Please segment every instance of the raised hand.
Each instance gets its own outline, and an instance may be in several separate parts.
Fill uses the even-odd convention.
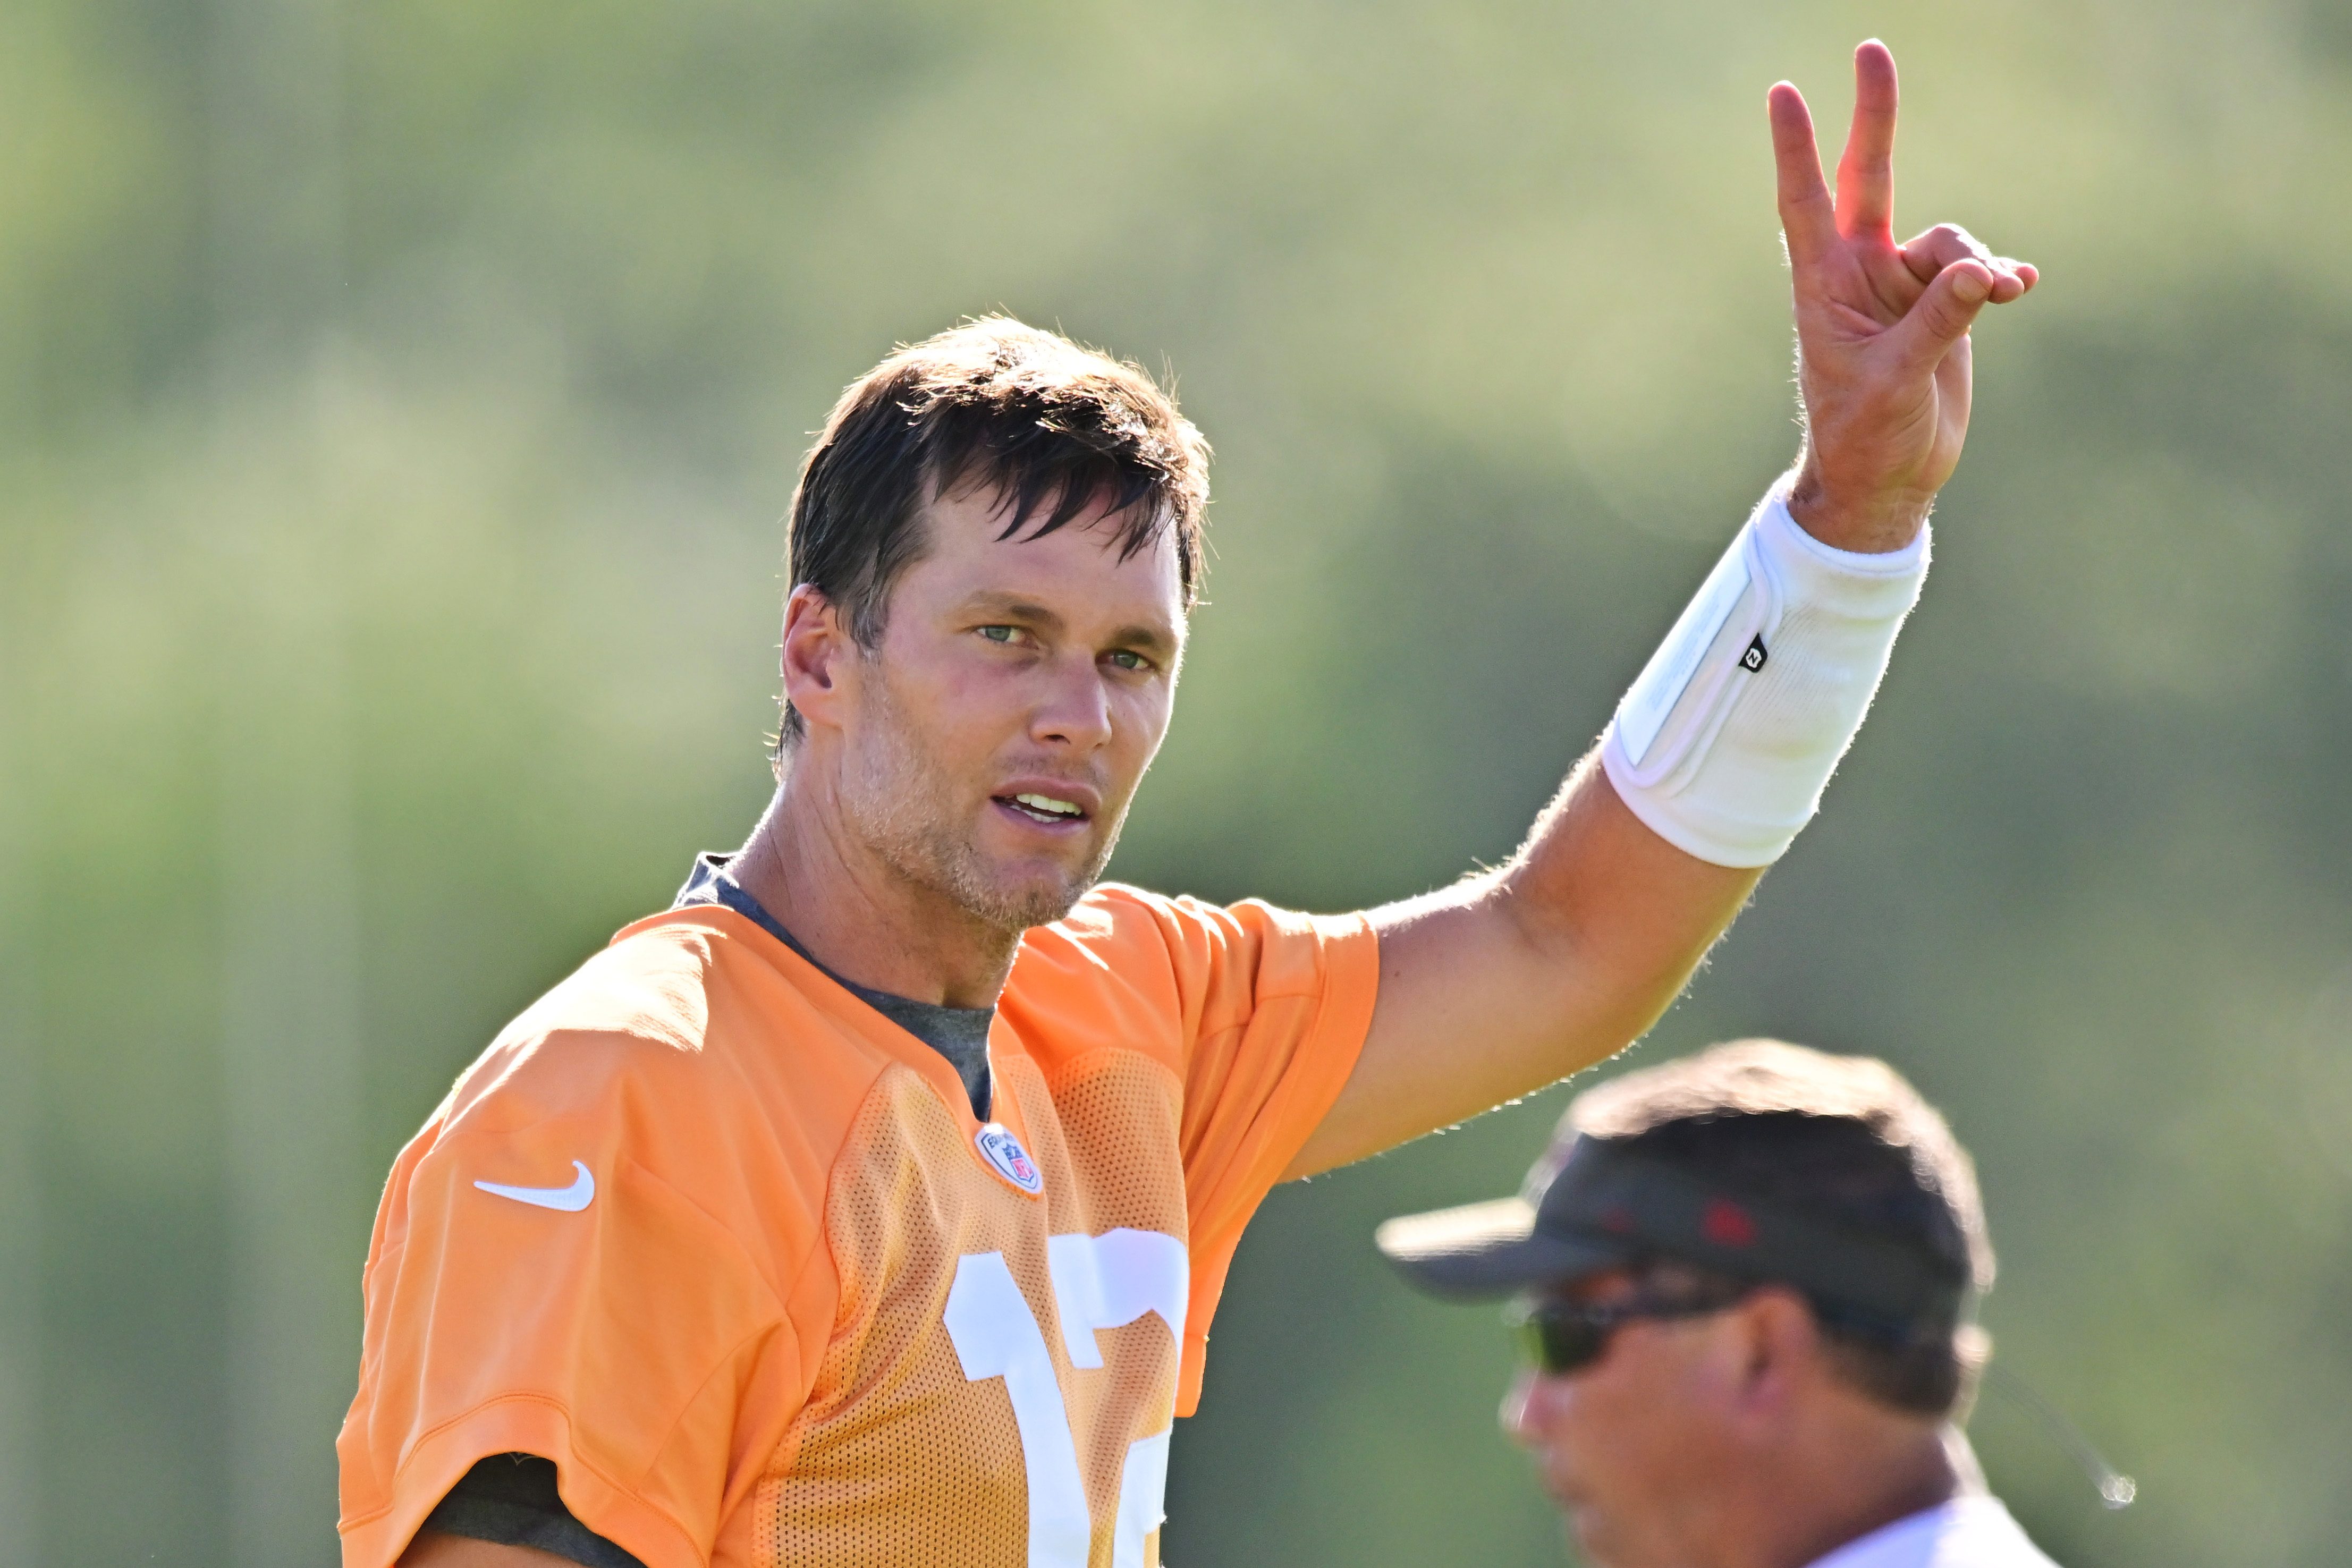
[[[1856,101],[1833,199],[1822,177],[1811,114],[1800,91],[1786,80],[1770,89],[1769,106],[1778,169],[1779,205],[1791,272],[1807,439],[1788,506],[1800,525],[1824,543],[1858,552],[1902,549],[1916,534],[1937,492],[1958,465],[1971,402],[1969,327],[1983,307],[2021,298],[2039,278],[2032,265],[1996,256],[1958,226],[1940,224],[1898,247],[1892,238],[1892,161],[1898,97],[1895,62],[1884,44],[1871,39],[1855,50]]]

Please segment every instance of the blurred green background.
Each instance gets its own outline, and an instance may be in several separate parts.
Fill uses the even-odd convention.
[[[1184,4],[536,0],[10,0],[0,38],[0,1564],[318,1565],[332,1560],[332,1435],[352,1385],[366,1227],[391,1155],[499,1024],[632,916],[665,904],[697,849],[737,843],[765,796],[782,515],[801,449],[837,389],[896,342],[1000,307],[1167,370],[1218,450],[1213,574],[1177,724],[1115,869],[1159,888],[1340,908],[1416,892],[1508,851],[1794,442],[1763,90],[1788,75],[1842,128],[1856,39],[1885,36],[1906,71],[1898,222],[1954,218],[2045,268],[2042,288],[1979,329],[1976,429],[1939,514],[1936,579],[1829,807],[1635,1062],[1751,1031],[1889,1056],[1945,1106],[1980,1162],[2004,1271],[1986,1312],[2007,1362],[2076,1416],[2144,1489],[2116,1517],[2022,1416],[1989,1401],[1975,1431],[1995,1484],[2069,1568],[2342,1563],[2352,1521],[2352,13],[2341,0],[1990,0],[1990,5]],[[1219,1316],[1203,1412],[1179,1434],[1167,1553],[1175,1564],[1561,1563],[1558,1526],[1492,1424],[1508,1350],[1492,1316],[1408,1297],[1369,1248],[1380,1217],[1508,1189],[1564,1101],[1562,1091],[1269,1201]]]

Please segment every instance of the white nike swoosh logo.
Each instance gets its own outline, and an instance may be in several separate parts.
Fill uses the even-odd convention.
[[[593,1175],[583,1162],[575,1159],[572,1163],[576,1176],[569,1186],[562,1187],[539,1187],[507,1185],[478,1180],[472,1184],[479,1190],[536,1207],[564,1212],[579,1212],[589,1207],[594,1197],[595,1185]]]

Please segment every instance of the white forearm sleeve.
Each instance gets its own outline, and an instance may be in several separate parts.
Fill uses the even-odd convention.
[[[1603,738],[1602,766],[1628,808],[1662,837],[1696,858],[1729,867],[1759,867],[1778,860],[1817,808],[1829,779],[1857,730],[1886,667],[1895,636],[1919,593],[1928,562],[1927,528],[1905,549],[1884,555],[1833,549],[1807,535],[1787,512],[1784,479],[1766,496],[1627,694]]]

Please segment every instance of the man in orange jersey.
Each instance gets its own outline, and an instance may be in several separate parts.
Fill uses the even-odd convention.
[[[515,1568],[531,1563],[836,1568],[916,1563],[1135,1568],[1156,1561],[1171,1421],[1197,1400],[1208,1323],[1241,1230],[1271,1185],[1362,1157],[1557,1079],[1619,1049],[1654,1019],[1806,818],[1862,716],[1926,568],[1926,515],[1966,432],[1969,321],[2034,278],[1950,227],[1891,240],[1892,60],[1874,43],[1856,56],[1862,96],[1833,201],[1794,88],[1771,95],[1811,436],[1508,866],[1369,914],[1320,917],[1095,885],[1132,795],[1165,731],[1200,570],[1206,446],[1142,372],[1008,320],[982,320],[898,352],[846,391],[805,463],[792,509],[776,795],[740,851],[700,860],[673,909],[635,924],[501,1033],[401,1155],[386,1187],[367,1268],[360,1386],[340,1442],[344,1562],[352,1568]]]

